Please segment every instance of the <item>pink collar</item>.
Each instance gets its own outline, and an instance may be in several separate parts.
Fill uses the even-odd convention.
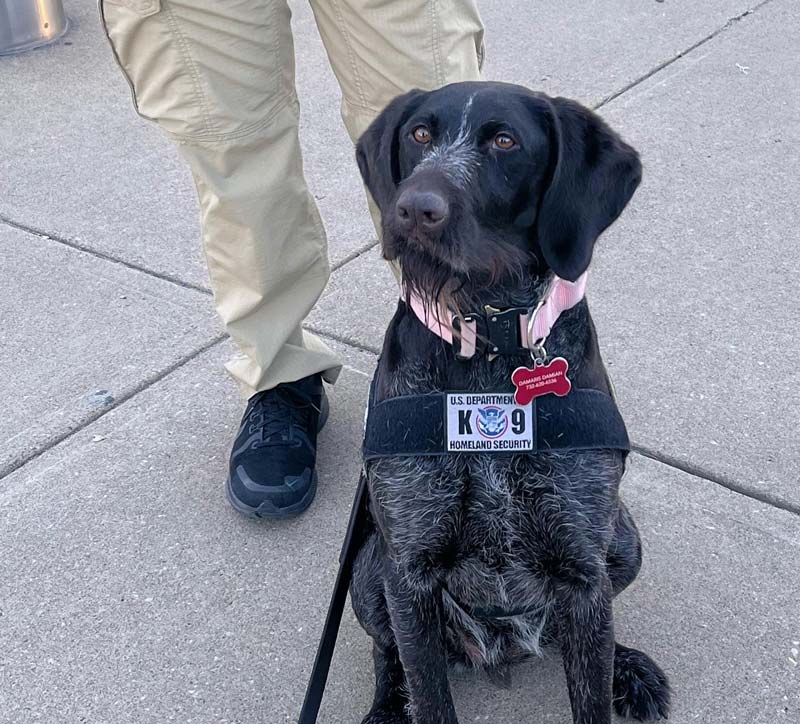
[[[533,351],[542,346],[561,314],[575,306],[584,298],[588,272],[587,270],[574,283],[555,276],[537,307],[531,308],[518,316],[519,346]],[[458,320],[454,314],[441,304],[435,304],[412,292],[408,296],[408,301],[416,317],[434,333],[447,342],[453,344],[454,336],[460,337],[459,358],[471,358],[476,354],[478,336],[477,319],[483,315],[465,314],[463,321]],[[486,318],[492,318],[492,309],[487,307]],[[454,323],[458,327],[458,331],[454,332]],[[487,351],[491,354],[493,350],[489,347]]]

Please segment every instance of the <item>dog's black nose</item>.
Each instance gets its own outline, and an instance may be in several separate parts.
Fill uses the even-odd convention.
[[[397,218],[402,230],[409,233],[416,227],[426,234],[438,232],[444,227],[449,215],[449,207],[446,199],[437,193],[430,191],[420,191],[408,189],[403,192],[397,202],[396,207]]]

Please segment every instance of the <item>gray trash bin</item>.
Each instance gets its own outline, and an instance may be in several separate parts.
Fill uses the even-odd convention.
[[[0,0],[0,55],[15,53],[44,45],[57,39],[67,31],[68,21],[64,12],[61,0]]]

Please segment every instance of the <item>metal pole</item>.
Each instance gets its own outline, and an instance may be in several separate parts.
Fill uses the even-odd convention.
[[[0,55],[18,53],[47,44],[61,37],[68,30],[68,20],[65,14],[61,0],[0,0]]]

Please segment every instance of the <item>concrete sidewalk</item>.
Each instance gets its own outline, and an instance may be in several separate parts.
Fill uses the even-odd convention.
[[[232,349],[213,312],[200,252],[192,182],[173,149],[158,131],[133,115],[128,90],[99,29],[95,0],[64,0],[73,28],[56,46],[0,60],[0,470],[0,724],[271,724],[296,720],[320,631],[358,473],[360,438],[367,384],[395,296],[393,279],[379,258],[348,140],[338,119],[338,94],[307,5],[293,0],[307,173],[326,221],[335,273],[308,324],[339,350],[347,366],[332,394],[333,415],[321,439],[319,496],[306,516],[280,525],[243,520],[229,508],[222,489],[228,448],[243,407],[221,364]],[[588,295],[636,450],[622,489],[645,539],[643,574],[615,605],[618,638],[651,653],[670,674],[675,691],[674,723],[791,724],[800,721],[800,411],[797,182],[800,175],[800,7],[795,0],[598,0],[594,1],[482,0],[489,44],[488,77],[519,82],[595,106],[642,154],[646,180],[618,224],[602,238]],[[510,690],[497,689],[478,676],[455,676],[454,690],[462,723],[571,722],[560,661],[550,658],[519,667]],[[358,724],[370,705],[372,678],[369,641],[347,610],[321,719],[324,724]],[[358,290],[373,290],[366,307]]]

